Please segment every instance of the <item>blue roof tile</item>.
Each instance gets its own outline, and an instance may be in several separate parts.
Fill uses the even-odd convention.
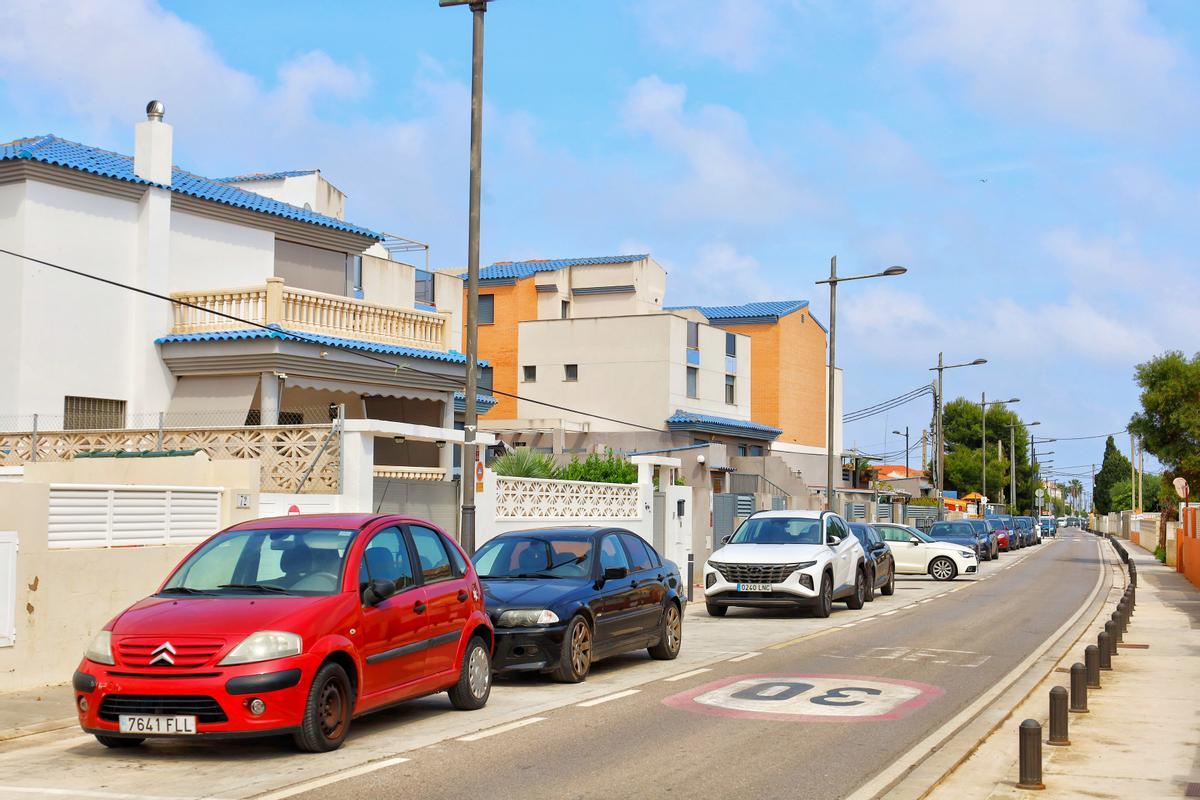
[[[809,300],[787,300],[785,301],[771,301],[755,302],[738,305],[706,306],[678,306],[668,307],[668,310],[693,309],[700,311],[703,315],[714,321],[767,318],[778,318],[809,306]]]
[[[666,420],[669,430],[696,430],[735,435],[759,439],[774,439],[782,433],[782,429],[760,423],[679,410]]]
[[[436,351],[319,335],[305,332],[295,332],[280,328],[270,327],[186,334],[172,334],[155,339],[156,344],[195,342],[273,339],[306,343],[314,343],[331,347],[381,354],[460,364],[466,364],[466,356],[456,351]],[[479,365],[488,367],[488,362],[480,360]]]
[[[47,135],[16,140],[0,146],[0,161],[29,160],[68,168],[130,183],[151,186],[159,185],[139,177],[134,172],[132,157],[69,141],[53,135]],[[162,187],[179,194],[190,196],[252,211],[381,240],[383,236],[377,232],[216,181],[173,167],[171,185]]]
[[[477,394],[477,398],[476,409],[478,414],[485,414],[499,402],[493,395]],[[454,410],[457,412],[464,412],[466,407],[465,393],[460,391],[454,393]]]
[[[540,272],[553,271],[571,266],[622,263],[639,261],[649,257],[648,254],[625,255],[551,260],[535,260],[516,262],[497,262],[480,270],[480,280],[490,280],[521,279]],[[466,280],[467,274],[463,273],[459,276]]]
[[[215,182],[222,183],[238,183],[273,180],[315,174],[319,170],[311,169],[309,170],[297,170],[281,171],[269,173],[250,173],[236,176],[214,179]]]

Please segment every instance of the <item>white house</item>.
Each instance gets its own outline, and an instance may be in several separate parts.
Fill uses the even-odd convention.
[[[199,447],[214,457],[261,457],[264,461],[263,491],[284,492],[304,477],[305,490],[337,492],[346,472],[325,440],[335,418],[382,421],[385,425],[357,424],[359,434],[374,430],[371,456],[377,474],[396,480],[448,481],[453,459],[455,390],[464,384],[466,360],[460,352],[462,281],[450,274],[428,272],[392,258],[394,238],[344,220],[345,196],[316,169],[209,179],[172,164],[173,129],[163,119],[162,103],[153,102],[135,129],[132,157],[46,135],[0,143],[0,248],[16,255],[0,252],[0,466],[67,458],[82,450]],[[173,299],[175,303],[48,266],[54,265]]]

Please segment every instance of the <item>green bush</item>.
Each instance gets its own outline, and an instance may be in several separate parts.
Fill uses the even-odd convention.
[[[910,499],[906,505],[915,506],[937,507],[937,502],[936,498],[926,497],[916,497]]]
[[[574,457],[571,462],[558,470],[555,477],[565,480],[630,484],[635,483],[637,479],[637,466],[607,450],[604,456],[592,453],[583,462]]]
[[[1158,545],[1154,553],[1156,559],[1165,564],[1166,562],[1166,551],[1164,545]]]
[[[539,453],[528,448],[517,448],[507,452],[495,460],[491,466],[495,474],[503,476],[529,478],[556,478],[556,466],[552,457],[547,454]]]

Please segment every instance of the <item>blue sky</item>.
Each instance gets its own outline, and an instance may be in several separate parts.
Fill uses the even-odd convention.
[[[1021,396],[1019,411],[1049,437],[1122,430],[1137,402],[1131,366],[1164,349],[1197,350],[1200,321],[1178,297],[1200,295],[1197,267],[1200,164],[1194,143],[1200,130],[1200,8],[1188,1],[1017,2],[773,0],[498,0],[487,15],[487,108],[482,252],[484,261],[649,251],[671,271],[669,303],[809,298],[824,317],[828,298],[814,285],[836,252],[843,274],[906,264],[905,277],[843,287],[838,361],[845,369],[847,411],[920,386],[941,349],[950,361],[988,357],[989,365],[948,373],[948,394]],[[438,9],[435,0],[368,3],[62,2],[50,16],[42,3],[14,0],[0,10],[0,140],[47,132],[128,153],[146,100],[162,98],[175,131],[176,163],[202,174],[317,167],[349,195],[349,220],[432,243],[435,266],[464,264],[470,21],[465,9]],[[847,428],[847,442],[874,452],[899,449],[892,429],[928,425],[927,401]],[[1055,464],[1068,468],[1098,460],[1103,441],[1057,443]]]

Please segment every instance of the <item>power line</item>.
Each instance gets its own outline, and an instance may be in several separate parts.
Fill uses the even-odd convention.
[[[443,374],[431,372],[408,365],[397,363],[370,353],[310,337],[302,333],[275,327],[204,307],[121,282],[0,248],[0,252],[80,277],[130,291],[179,306],[193,309],[252,327],[287,335],[292,338],[328,349],[340,349],[360,357],[389,366],[398,372],[402,369],[413,373],[442,379],[447,377]],[[659,429],[582,410],[525,397],[492,388],[492,394],[498,395],[584,416],[653,432],[662,433]],[[469,369],[476,365],[467,365]]]
[[[932,386],[925,385],[901,395],[865,408],[854,411],[843,415],[843,423],[859,421],[891,410],[925,395],[933,394]]]

